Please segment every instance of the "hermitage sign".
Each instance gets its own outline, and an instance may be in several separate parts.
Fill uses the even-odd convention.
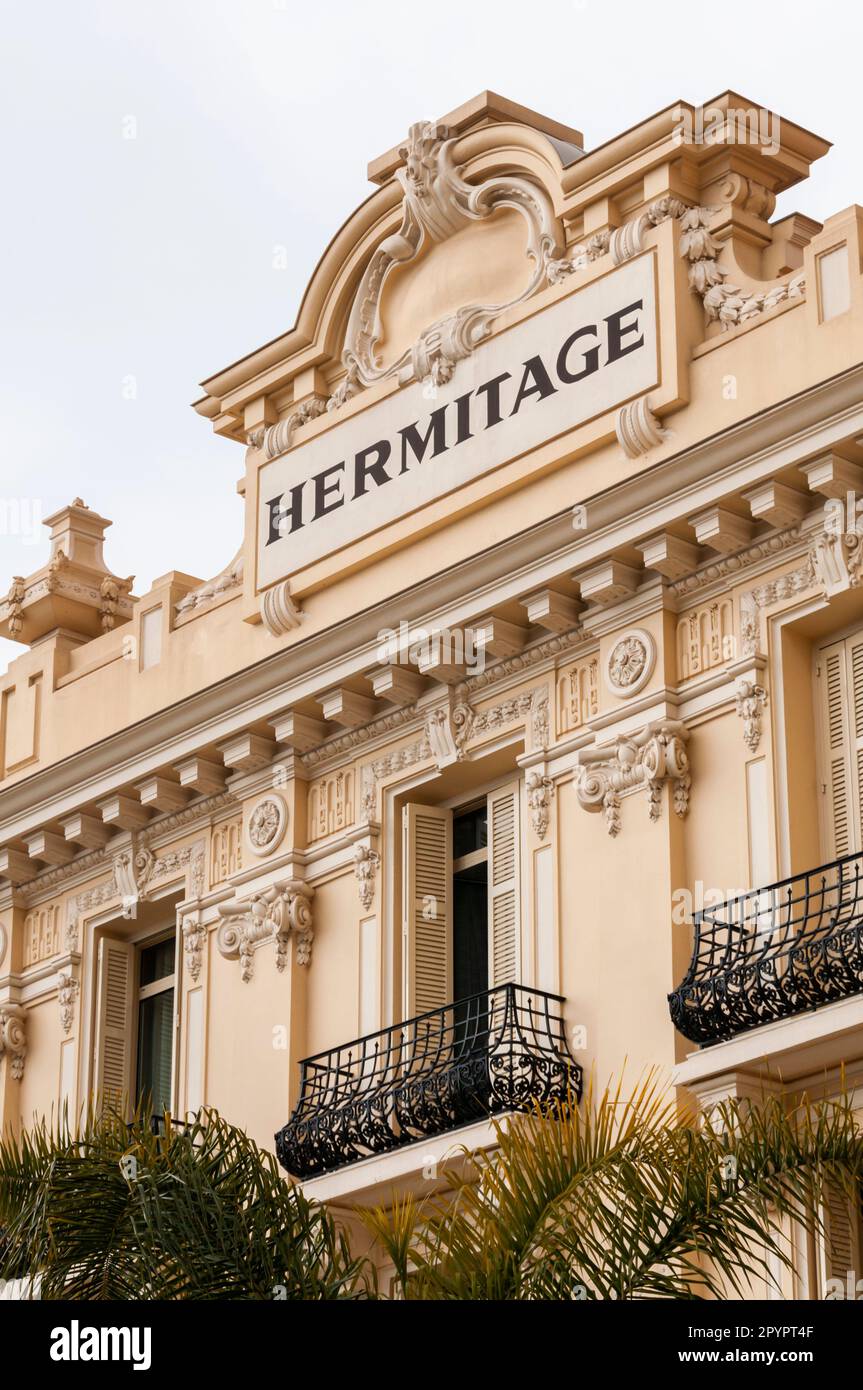
[[[451,382],[433,390],[417,381],[264,465],[259,473],[258,587],[262,589],[603,413],[655,387],[660,379],[654,259],[648,252],[483,343],[459,365]]]

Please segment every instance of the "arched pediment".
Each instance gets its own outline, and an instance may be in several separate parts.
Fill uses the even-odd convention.
[[[548,284],[548,267],[564,253],[565,238],[560,218],[562,161],[554,142],[541,132],[516,122],[488,125],[453,136],[446,126],[422,122],[412,127],[393,175],[354,211],[329,243],[309,282],[294,326],[288,333],[204,383],[210,398],[260,395],[259,381],[285,385],[302,371],[315,367],[333,388],[328,403],[332,410],[358,391],[390,376],[444,379],[487,333],[497,315]]]

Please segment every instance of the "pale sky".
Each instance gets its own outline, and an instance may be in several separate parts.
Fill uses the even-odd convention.
[[[835,143],[808,183],[781,198],[776,216],[799,210],[821,220],[863,198],[860,62],[863,16],[848,0],[746,6],[591,0],[529,4],[500,0],[436,0],[433,5],[277,0],[43,0],[38,4],[2,0],[0,115],[4,214],[0,226],[3,284],[0,348],[0,501],[18,501],[25,518],[42,517],[77,495],[114,522],[106,549],[107,564],[120,576],[135,573],[137,594],[170,568],[209,578],[226,564],[239,544],[243,514],[234,486],[243,469],[243,446],[222,440],[190,408],[201,380],[289,328],[313,267],[334,232],[367,193],[366,163],[401,139],[412,121],[440,116],[486,87],[584,131],[588,150],[680,98],[699,104],[730,87]],[[9,506],[0,507],[0,595],[14,574],[30,574],[47,559],[47,530],[5,535]],[[0,668],[21,649],[0,640]],[[287,247],[287,269],[274,269],[274,250]]]

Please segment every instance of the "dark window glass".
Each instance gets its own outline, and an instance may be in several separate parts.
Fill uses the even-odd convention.
[[[167,989],[140,1001],[138,1021],[137,1100],[148,1099],[155,1115],[161,1115],[164,1110],[171,1108],[171,1078],[174,990]]]
[[[483,805],[453,818],[453,855],[455,859],[487,847],[487,807]]]
[[[174,974],[175,964],[175,939],[172,937],[140,950],[140,983],[142,987]]]
[[[454,874],[453,923],[453,983],[455,1001],[488,989],[488,921],[487,864],[481,863]]]

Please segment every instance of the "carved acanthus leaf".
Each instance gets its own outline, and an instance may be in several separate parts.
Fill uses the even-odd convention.
[[[737,714],[744,722],[744,741],[749,750],[755,754],[760,744],[762,733],[762,713],[767,704],[767,692],[763,687],[748,679],[742,678],[738,683],[736,694],[736,704]]]
[[[299,881],[293,880],[251,895],[247,900],[218,905],[222,921],[215,936],[219,952],[228,959],[240,959],[242,980],[247,983],[253,975],[253,950],[259,942],[273,940],[276,945],[276,965],[280,972],[285,969],[290,936],[295,935],[297,964],[306,966],[310,962],[313,937],[312,900],[314,889]]]
[[[493,320],[505,309],[528,298],[548,281],[550,268],[563,250],[563,235],[548,193],[528,177],[513,174],[495,175],[474,186],[464,180],[454,157],[456,142],[445,127],[421,121],[411,127],[407,143],[400,152],[405,165],[395,173],[403,189],[402,222],[398,231],[384,240],[373,255],[358,288],[349,321],[343,358],[347,373],[337,405],[357,389],[396,374],[402,379],[430,379],[440,384],[450,378],[457,363],[467,357],[489,332]],[[464,305],[455,314],[427,326],[414,344],[388,365],[379,360],[378,345],[383,335],[380,313],[381,296],[390,271],[413,260],[427,243],[441,243],[472,223],[486,219],[502,208],[515,209],[524,219],[527,229],[526,258],[531,270],[525,289],[505,303]]]
[[[672,784],[674,810],[678,816],[684,816],[688,809],[691,780],[689,759],[685,745],[690,733],[679,720],[652,721],[637,734],[619,736],[608,746],[580,750],[577,783],[577,795],[580,805],[591,812],[604,811],[609,834],[616,836],[621,828],[619,807],[621,794],[643,787],[647,788],[650,820],[658,820],[661,813],[661,789],[666,782]]]
[[[380,857],[378,851],[366,844],[360,843],[355,846],[354,857],[354,873],[358,884],[360,903],[366,911],[370,910],[374,895],[374,880],[376,871],[380,864]]]

